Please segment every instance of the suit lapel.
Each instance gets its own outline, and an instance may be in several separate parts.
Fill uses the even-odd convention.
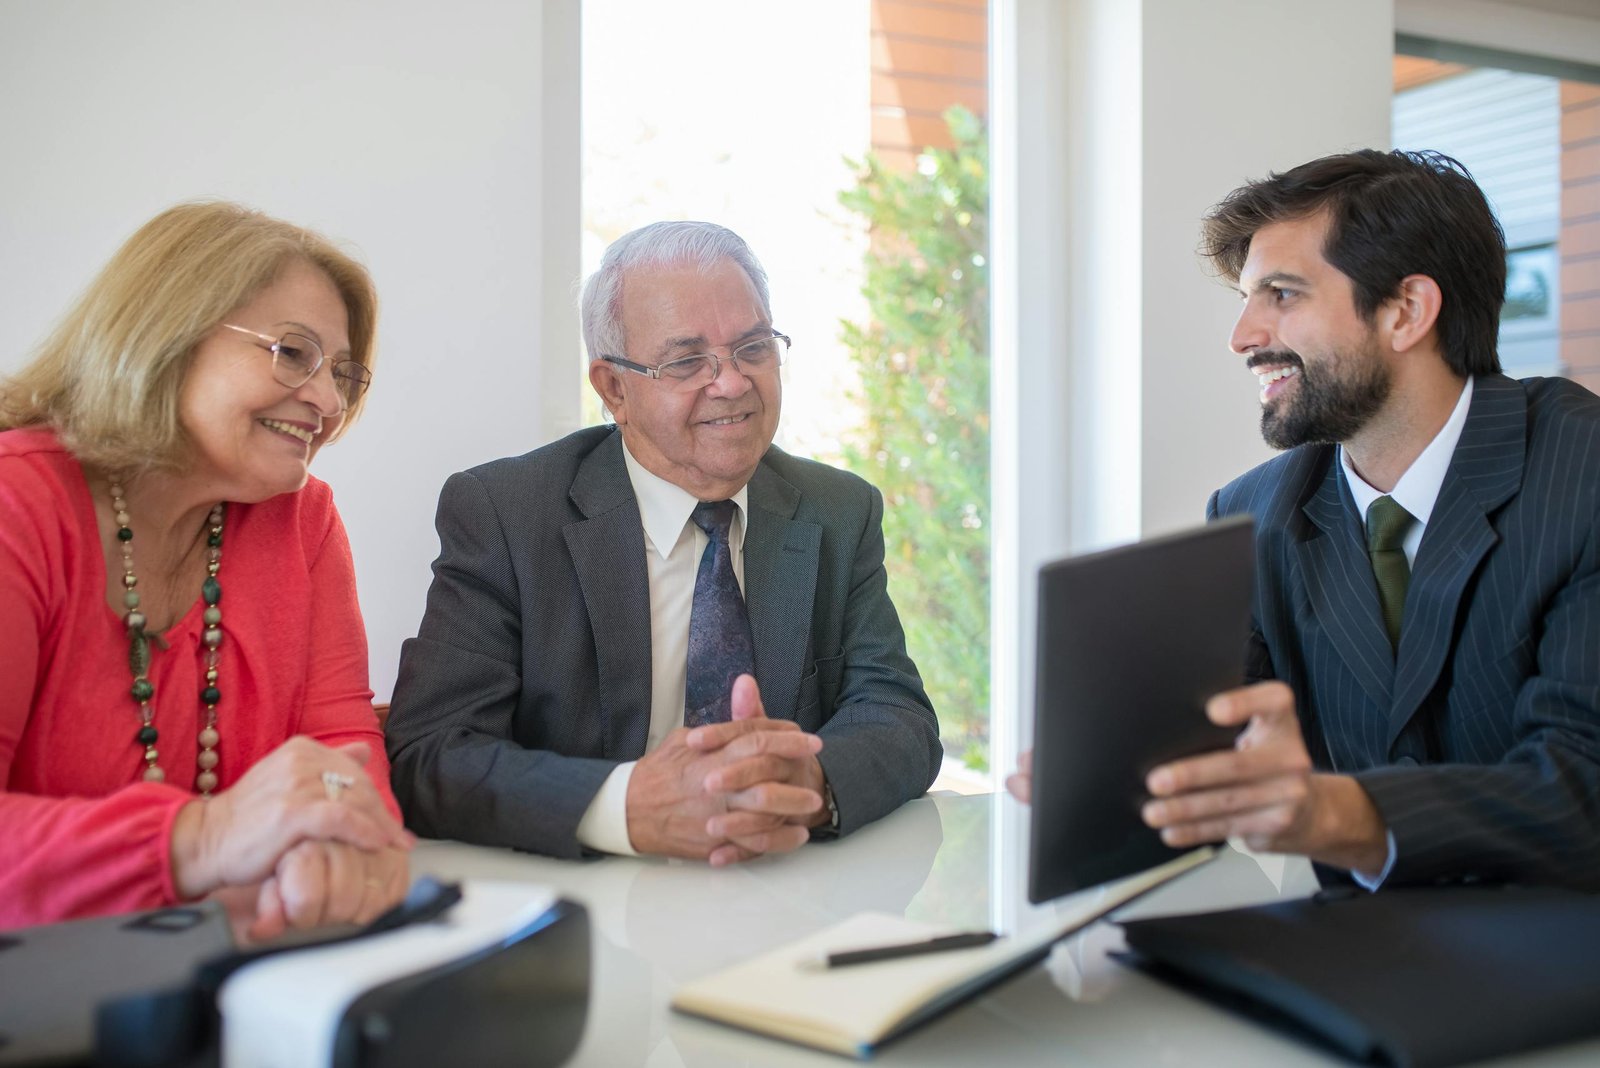
[[[749,512],[744,544],[745,595],[752,631],[755,667],[767,713],[772,718],[794,718],[793,703],[804,667],[816,585],[822,531],[820,525],[792,519],[801,497],[798,490],[763,463],[749,482]]]
[[[1391,747],[1436,683],[1451,648],[1456,620],[1467,584],[1498,537],[1488,517],[1515,494],[1521,486],[1525,447],[1526,397],[1518,383],[1498,374],[1476,379],[1470,411],[1420,545],[1407,594],[1398,655],[1394,702],[1390,708],[1389,743]]]
[[[1336,452],[1330,448],[1324,474],[1316,491],[1301,508],[1321,534],[1304,539],[1295,546],[1311,607],[1341,659],[1379,708],[1389,707],[1395,660],[1383,627],[1375,582],[1354,507],[1343,484]]]
[[[562,530],[580,585],[595,646],[598,670],[600,711],[604,721],[604,757],[621,760],[635,759],[644,754],[650,718],[652,674],[649,587],[642,522],[623,458],[620,432],[612,434],[582,462],[568,495],[586,519],[566,525]]]

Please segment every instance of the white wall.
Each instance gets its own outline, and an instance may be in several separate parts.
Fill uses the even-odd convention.
[[[1394,28],[1390,0],[1214,0],[1200,5],[1181,0],[1145,0],[1141,264],[1127,282],[1142,287],[1141,534],[1159,533],[1198,522],[1208,493],[1270,455],[1260,438],[1258,386],[1226,344],[1239,305],[1231,291],[1205,277],[1195,254],[1200,216],[1234,186],[1322,155],[1366,147],[1389,148]]]
[[[1195,253],[1200,215],[1241,182],[1335,151],[1388,144],[1393,22],[1391,0],[1037,0],[997,0],[994,104],[995,274],[995,769],[1009,770],[1031,723],[1035,576],[1038,564],[1059,555],[1198,523],[1209,492],[1271,455],[1259,439],[1257,386],[1227,346],[1238,298],[1204,273]]]
[[[1566,4],[1574,13],[1543,9],[1536,0],[1525,3],[1503,0],[1393,0],[1396,31],[1422,37],[1592,65],[1600,62],[1600,2]]]
[[[180,200],[211,195],[237,200],[344,240],[373,271],[383,301],[377,374],[364,422],[319,458],[313,472],[331,483],[352,538],[370,641],[373,685],[382,700],[392,688],[401,640],[415,633],[437,543],[431,522],[438,488],[449,473],[488,458],[528,450],[576,426],[579,352],[571,300],[577,267],[577,0],[515,5],[488,0],[341,0],[282,0],[266,7],[179,0],[0,3],[0,373],[16,368],[119,243],[151,215]]]

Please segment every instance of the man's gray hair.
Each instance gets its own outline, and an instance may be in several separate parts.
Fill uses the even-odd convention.
[[[745,241],[731,230],[714,223],[695,221],[662,221],[638,228],[617,239],[607,248],[599,268],[584,284],[579,304],[584,342],[591,361],[604,356],[624,356],[625,340],[622,322],[622,285],[625,272],[638,268],[690,266],[707,273],[724,260],[731,260],[744,270],[754,286],[764,314],[770,319],[771,313],[767,274]]]

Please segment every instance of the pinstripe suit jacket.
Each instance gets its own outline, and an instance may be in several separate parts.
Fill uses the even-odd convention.
[[[651,705],[651,615],[643,528],[617,433],[610,426],[583,430],[527,455],[492,462],[449,478],[441,494],[436,522],[442,546],[419,635],[405,643],[387,733],[394,788],[411,827],[419,833],[570,857],[580,855],[576,825],[616,763],[644,755]],[[749,484],[744,561],[756,676],[768,716],[792,720],[825,739],[820,761],[837,800],[843,834],[876,819],[928,788],[943,758],[936,723],[885,586],[880,493],[854,475],[770,449]]]
[[[1600,889],[1600,399],[1566,380],[1478,377],[1468,417],[1419,548],[1408,589],[1397,656],[1390,652],[1362,528],[1332,446],[1301,446],[1253,470],[1212,496],[1210,517],[1249,513],[1257,519],[1257,585],[1248,677],[1281,679],[1293,688],[1309,751],[1318,768],[1354,775],[1369,793],[1396,840],[1391,883],[1467,877],[1562,883]]]

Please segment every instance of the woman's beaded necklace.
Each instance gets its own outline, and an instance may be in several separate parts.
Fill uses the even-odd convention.
[[[141,611],[132,551],[133,533],[122,486],[114,480],[109,486],[123,565],[124,603],[128,610],[124,618],[129,640],[129,664],[134,680],[129,692],[139,707],[140,724],[135,741],[144,748],[143,780],[159,782],[165,779],[156,744],[160,735],[154,724],[154,688],[148,677],[151,641],[166,647],[159,634],[146,634],[147,618]],[[211,509],[207,522],[208,531],[206,553],[207,575],[201,586],[204,609],[205,685],[199,697],[204,710],[202,727],[198,735],[199,749],[195,787],[202,796],[209,796],[218,784],[216,747],[219,740],[216,709],[222,697],[217,685],[219,656],[222,639],[220,602],[221,588],[217,575],[220,567],[224,506],[221,502]]]

